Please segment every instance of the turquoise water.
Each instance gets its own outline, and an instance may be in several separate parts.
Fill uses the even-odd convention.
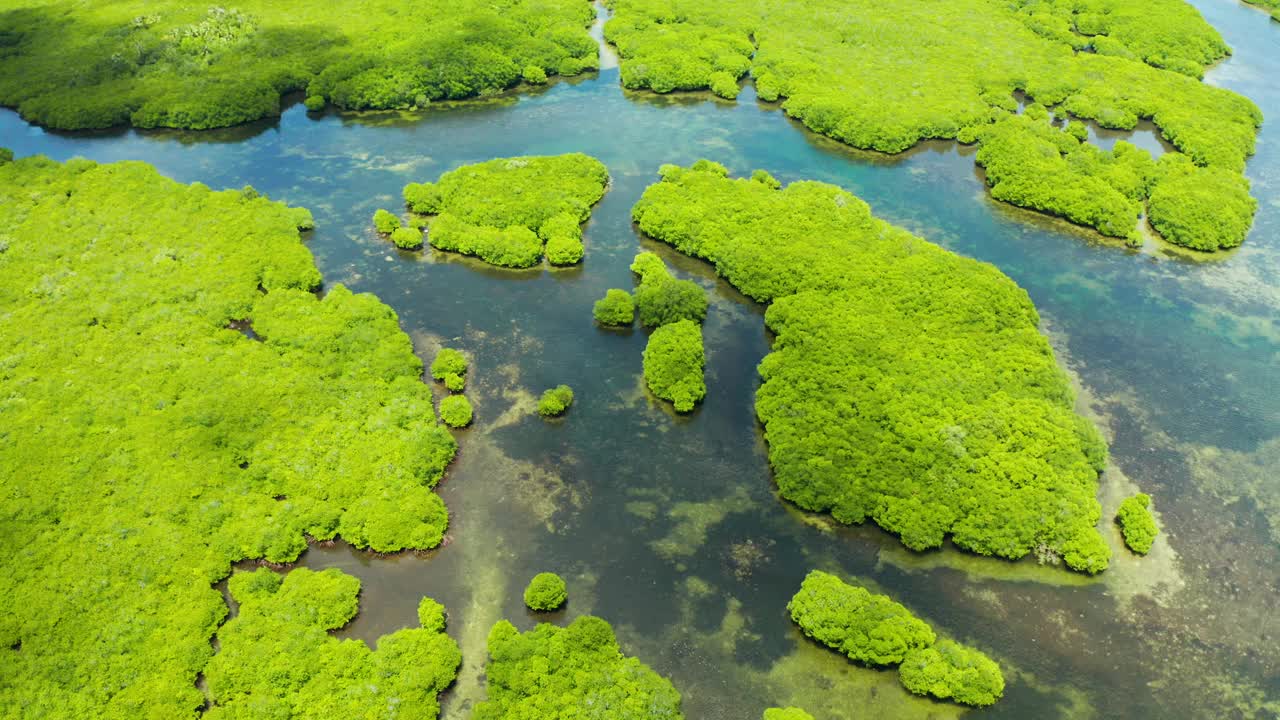
[[[319,226],[309,242],[328,281],[376,293],[396,310],[426,358],[442,341],[471,353],[477,424],[460,434],[461,455],[440,489],[453,513],[450,544],[434,553],[381,558],[340,546],[311,549],[302,564],[341,567],[363,578],[362,613],[343,633],[368,640],[413,622],[418,597],[427,593],[445,602],[467,659],[445,715],[460,719],[480,693],[484,636],[499,616],[532,625],[519,600],[524,582],[538,570],[558,570],[570,580],[569,616],[590,611],[613,621],[626,648],[674,679],[690,718],[752,718],[769,704],[795,703],[825,717],[946,717],[958,709],[906,696],[891,673],[859,668],[800,639],[785,615],[785,603],[809,568],[823,567],[876,584],[953,636],[976,644],[1003,661],[1010,684],[1004,701],[976,714],[1005,717],[1275,717],[1264,703],[1280,701],[1280,624],[1271,608],[1280,582],[1279,530],[1280,455],[1280,121],[1265,124],[1248,171],[1262,208],[1242,249],[1206,258],[1150,243],[1140,250],[989,200],[968,148],[932,142],[895,157],[858,152],[807,132],[746,89],[735,104],[700,95],[660,98],[623,92],[613,68],[536,93],[410,115],[309,115],[297,104],[277,120],[224,131],[54,134],[26,125],[11,111],[0,112],[0,142],[22,155],[146,160],[176,179],[219,187],[250,184],[271,196],[312,208]],[[782,180],[815,179],[836,183],[865,199],[879,215],[960,253],[994,263],[1026,288],[1041,311],[1060,358],[1081,383],[1082,409],[1095,415],[1112,437],[1113,468],[1102,480],[1107,515],[1135,485],[1154,495],[1165,533],[1150,557],[1137,562],[1122,554],[1100,581],[1085,581],[1064,570],[975,558],[950,549],[915,557],[876,528],[832,528],[779,502],[774,493],[752,407],[756,364],[769,348],[759,308],[716,279],[708,267],[636,236],[628,210],[664,162],[686,163],[705,156],[741,174],[762,166]],[[368,220],[376,208],[398,209],[403,183],[432,179],[451,167],[497,156],[568,152],[589,152],[609,165],[613,184],[586,229],[587,257],[581,269],[505,272],[441,253],[400,253],[373,234]],[[705,284],[714,299],[707,323],[709,394],[699,411],[679,419],[645,396],[640,378],[643,332],[608,332],[592,327],[590,305],[610,287],[632,287],[628,264],[638,249],[658,250],[679,273]],[[1224,0],[1195,2],[1237,51],[1206,78],[1254,98],[1270,120],[1280,117],[1280,27],[1256,10]],[[565,420],[547,423],[532,414],[532,398],[562,381],[573,385],[578,399]],[[1155,150],[1154,135],[1135,138]]]

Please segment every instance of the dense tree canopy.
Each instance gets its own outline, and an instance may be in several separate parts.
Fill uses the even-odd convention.
[[[473,417],[473,408],[469,400],[465,395],[455,394],[443,398],[440,402],[440,418],[447,425],[454,428],[463,428],[471,424]]]
[[[1023,0],[1011,3],[977,0],[940,3],[917,0],[890,4],[861,0],[737,0],[709,3],[691,0],[614,0],[615,15],[606,26],[606,37],[619,48],[624,86],[664,91],[708,88],[727,98],[736,92],[736,79],[750,73],[763,100],[782,100],[782,109],[815,131],[860,148],[897,153],[926,138],[982,137],[1000,147],[985,150],[982,160],[1011,169],[1030,160],[1020,186],[1007,179],[1000,199],[1085,224],[1125,238],[1136,226],[1136,210],[1111,181],[1117,172],[1136,158],[1117,159],[1093,148],[1068,159],[1049,153],[1043,134],[1003,122],[1017,112],[1016,91],[1064,116],[1093,120],[1108,128],[1133,129],[1141,118],[1153,120],[1163,136],[1200,167],[1217,169],[1249,187],[1241,174],[1263,116],[1245,97],[1199,82],[1203,69],[1231,52],[1219,34],[1183,0]],[[1213,227],[1200,223],[1190,235],[1155,227],[1173,242],[1205,250],[1239,243],[1253,216],[1236,207],[1239,188],[1219,180],[1205,194],[1226,191],[1233,204],[1229,243],[1213,242],[1202,234]],[[990,123],[1005,125],[993,134],[979,132]],[[1067,155],[1061,141],[1048,142]]]
[[[546,622],[523,634],[504,619],[495,625],[488,638],[489,662],[486,669],[488,699],[475,707],[474,720],[545,720],[549,718],[607,718],[611,720],[682,720],[679,692],[666,680],[637,659],[622,656],[610,624],[598,617],[582,616],[563,629]]]
[[[438,546],[448,523],[447,511],[432,489],[455,454],[455,442],[437,421],[413,346],[389,306],[335,284],[321,300],[311,292],[322,280],[296,229],[311,224],[310,216],[247,191],[212,191],[203,185],[180,186],[140,163],[98,165],[81,159],[60,164],[38,157],[0,164],[0,348],[0,520],[9,549],[0,578],[0,705],[22,717],[191,718],[206,700],[194,681],[213,653],[209,640],[228,609],[212,584],[230,573],[232,562],[252,557],[283,563],[296,559],[308,540],[341,537],[359,547],[385,552]]]
[[[1106,447],[1093,426],[1073,412],[1073,392],[1038,326],[1039,317],[1025,292],[992,266],[955,255],[872,216],[866,203],[832,185],[802,181],[779,190],[763,179],[728,179],[719,168],[688,169],[664,166],[663,181],[648,188],[632,213],[641,230],[685,253],[711,261],[722,276],[748,296],[770,304],[765,321],[777,336],[771,353],[763,360],[756,409],[765,429],[771,462],[782,496],[809,511],[829,511],[841,522],[858,523],[870,518],[914,549],[938,547],[949,534],[957,546],[984,554],[1019,559],[1037,548],[1060,554],[1073,569],[1095,573],[1107,567],[1110,552],[1098,531],[1097,475],[1106,463]]]
[[[686,413],[692,411],[697,403],[706,396],[706,387],[703,374],[705,362],[701,326],[690,320],[682,320],[658,327],[649,338],[643,354],[643,372],[647,387],[658,397],[672,402],[677,412]]]
[[[279,114],[282,94],[305,90],[308,109],[322,109],[327,101],[345,109],[416,108],[434,101],[488,95],[525,81],[544,82],[547,75],[573,75],[598,66],[598,48],[586,30],[595,16],[586,0],[514,0],[498,5],[478,0],[362,0],[357,6],[349,3],[316,5],[294,0],[240,0],[228,7],[167,0],[129,0],[107,3],[71,3],[64,0],[0,0],[0,104],[18,108],[24,118],[62,129],[99,128],[124,124],[194,128],[222,127]]]
[[[444,631],[442,605],[424,597],[420,614],[423,627],[400,630],[380,638],[374,651],[361,640],[338,640],[328,633],[348,623],[356,614],[360,581],[333,568],[317,573],[302,567],[283,577],[267,569],[232,575],[229,592],[238,604],[238,614],[217,631],[220,649],[205,669],[211,703],[206,716],[214,720],[238,718],[343,718],[408,717],[430,719],[439,716],[438,694],[452,683],[462,659],[457,645]]]
[[[1151,497],[1144,493],[1138,493],[1122,501],[1116,516],[1116,521],[1120,524],[1125,543],[1133,552],[1144,555],[1148,553],[1159,531],[1150,509]]]
[[[999,666],[979,650],[944,639],[939,640],[930,626],[913,615],[908,609],[885,596],[871,593],[863,588],[847,584],[832,574],[812,570],[788,606],[792,618],[806,635],[856,661],[873,666],[899,665],[899,679],[907,689],[915,693],[975,706],[991,705],[1003,695],[1004,679]]]
[[[466,357],[460,350],[445,347],[439,350],[430,367],[431,376],[436,380],[445,384],[450,391],[459,392],[465,388],[465,377],[468,370],[468,362]]]
[[[566,583],[559,575],[549,572],[542,572],[534,576],[524,591],[523,598],[526,606],[537,611],[548,611],[558,609],[566,602],[568,597]]]
[[[603,197],[608,181],[608,171],[600,161],[578,152],[564,155],[502,158],[457,168],[442,175],[436,183],[410,183],[403,192],[407,208],[420,215],[437,215],[429,224],[427,239],[434,248],[472,255],[494,265],[517,268],[531,267],[541,262],[545,250],[551,264],[573,265],[582,259],[581,224],[589,218],[591,207]]]

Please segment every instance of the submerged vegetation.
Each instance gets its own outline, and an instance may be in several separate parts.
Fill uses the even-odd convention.
[[[1139,204],[1153,188],[1133,185],[1130,168],[1148,154],[1135,150],[1120,158],[1092,147],[1076,150],[1069,135],[1051,136],[1046,113],[1042,129],[1011,121],[1018,109],[1015,92],[1064,119],[1091,120],[1106,128],[1133,129],[1141,118],[1152,120],[1165,138],[1202,171],[1207,184],[1196,194],[1191,183],[1168,177],[1165,192],[1203,207],[1197,196],[1220,198],[1231,218],[1220,232],[1204,217],[1185,224],[1168,219],[1180,200],[1164,204],[1165,223],[1158,223],[1152,208],[1152,225],[1171,242],[1202,250],[1239,245],[1252,220],[1243,168],[1253,149],[1262,114],[1248,98],[1198,81],[1205,68],[1231,52],[1219,34],[1182,0],[1100,0],[994,4],[979,0],[963,0],[942,6],[921,0],[889,5],[862,0],[775,0],[702,3],[691,0],[615,0],[605,36],[619,48],[623,85],[662,92],[708,88],[726,98],[736,94],[736,80],[750,74],[763,101],[782,101],[783,110],[817,132],[861,148],[897,154],[930,137],[983,142],[982,163],[1007,169],[996,197],[1132,240]]]
[[[549,611],[558,609],[566,602],[568,597],[566,583],[559,575],[549,572],[543,572],[536,575],[530,582],[524,592],[523,597],[526,607],[536,611]]]
[[[436,183],[410,183],[402,191],[408,209],[420,215],[433,215],[426,237],[433,248],[475,256],[492,265],[515,268],[531,267],[540,263],[545,252],[552,265],[572,265],[582,260],[581,224],[589,218],[591,207],[603,197],[608,181],[608,170],[597,160],[578,152],[564,155],[502,158],[457,168],[442,175]]]
[[[81,159],[62,164],[36,157],[0,164],[0,409],[0,483],[6,488],[0,511],[10,552],[0,596],[0,647],[5,703],[31,716],[121,718],[147,715],[192,718],[206,700],[194,682],[214,654],[209,641],[228,609],[214,585],[241,559],[293,562],[312,540],[342,538],[357,547],[383,552],[438,546],[449,519],[443,502],[432,490],[456,452],[453,438],[437,421],[421,364],[392,310],[375,298],[332,285],[322,300],[313,293],[322,279],[296,228],[310,224],[310,216],[245,190],[215,192],[200,184],[181,186],[140,163],[100,165]],[[258,598],[259,581],[237,580],[231,589]],[[216,688],[246,687],[225,673]],[[255,339],[228,326],[251,323]],[[321,615],[316,621],[329,627],[337,616]]]
[[[906,608],[885,596],[871,593],[863,588],[846,584],[834,575],[812,570],[788,605],[791,617],[807,636],[846,655],[851,659],[872,666],[899,665],[900,682],[911,692],[969,705],[983,706],[995,703],[1003,695],[1004,679],[998,665],[978,650],[947,640],[938,640],[932,628],[917,618]]]
[[[780,190],[763,177],[730,180],[723,168],[709,163],[691,169],[663,166],[661,182],[649,187],[632,211],[641,230],[687,254],[711,261],[721,276],[748,296],[770,305],[764,319],[776,336],[771,354],[761,362],[756,411],[764,426],[773,471],[783,497],[812,512],[830,512],[843,523],[875,522],[917,551],[940,546],[948,535],[959,548],[1016,560],[1033,552],[1060,556],[1075,570],[1093,573],[1106,569],[1111,553],[1095,527],[1102,513],[1097,498],[1098,474],[1106,463],[1107,449],[1093,425],[1073,412],[1073,393],[1044,336],[1037,329],[1039,318],[1026,293],[992,266],[955,255],[872,216],[867,204],[833,185],[800,181]]]
[[[489,661],[486,670],[488,699],[475,707],[474,720],[541,720],[545,718],[598,717],[613,720],[682,720],[679,691],[639,660],[622,656],[611,626],[603,619],[583,615],[563,629],[546,622],[523,634],[505,619],[496,624],[488,636]]]
[[[0,5],[0,104],[17,108],[24,118],[62,130],[117,126],[204,128],[223,127],[279,114],[282,94],[304,91],[308,109],[320,110],[328,103],[351,110],[419,108],[436,101],[490,95],[524,81],[536,84],[553,75],[573,76],[598,65],[598,47],[586,31],[595,15],[585,0],[514,0],[499,7],[477,0],[434,0],[413,4],[398,0],[366,0],[358,9],[271,0],[239,0],[229,7],[165,0],[73,5],[52,0],[1,0]]]
[[[205,669],[210,698],[209,719],[253,717],[304,718],[319,713],[326,717],[382,717],[389,706],[412,717],[433,719],[439,715],[438,695],[453,682],[462,658],[457,643],[444,633],[443,606],[425,597],[420,606],[421,628],[403,629],[381,637],[373,651],[361,640],[339,640],[328,634],[349,622],[356,614],[360,581],[333,568],[318,573],[301,567],[282,576],[268,569],[237,573],[230,578],[229,591],[238,605],[238,614],[217,631],[220,649]]]
[[[573,390],[567,385],[560,385],[543,392],[539,400],[538,407],[539,414],[545,417],[556,417],[564,414],[572,404],[574,399]]]
[[[1148,554],[1159,531],[1150,509],[1151,497],[1144,493],[1138,493],[1122,501],[1115,519],[1120,525],[1126,546],[1134,552],[1143,555]]]

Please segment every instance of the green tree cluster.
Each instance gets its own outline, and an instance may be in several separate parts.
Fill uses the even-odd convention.
[[[228,609],[214,585],[241,559],[293,562],[311,539],[343,538],[356,546],[385,553],[440,545],[449,516],[434,488],[455,454],[455,441],[437,421],[419,359],[393,311],[375,298],[334,285],[319,299],[320,275],[296,228],[311,217],[251,192],[179,185],[140,163],[55,162],[35,156],[0,165],[0,404],[4,418],[0,441],[0,518],[10,550],[3,563],[0,599],[0,703],[34,717],[193,718],[206,699],[194,682],[213,654],[210,640]],[[234,328],[251,324],[256,340]]]
[[[0,0],[0,104],[16,108],[27,119],[61,129],[100,128],[124,124],[202,129],[227,126],[279,114],[282,94],[305,91],[307,108],[317,111],[329,103],[348,109],[412,109],[438,101],[484,96],[551,75],[571,76],[598,67],[598,47],[587,31],[595,16],[590,4],[581,0],[514,0],[498,6],[479,0],[366,0],[358,6],[316,6],[293,0],[241,0],[231,9],[169,0],[136,0],[68,6],[50,1]]]
[[[558,609],[566,602],[568,597],[566,583],[559,575],[549,572],[543,572],[534,576],[524,591],[523,597],[526,607],[536,611],[549,611]]]
[[[564,414],[574,401],[574,393],[568,385],[561,385],[544,391],[539,400],[538,409],[539,414],[545,417],[556,417]]]
[[[641,322],[645,327],[657,327],[685,320],[700,324],[706,316],[708,300],[702,288],[692,281],[674,278],[660,258],[652,252],[642,252],[635,257],[630,269],[639,277],[639,283],[634,298]]]
[[[782,102],[783,110],[813,130],[860,148],[897,154],[928,138],[974,137],[992,122],[1003,126],[988,136],[1002,148],[982,155],[1013,173],[1020,162],[1031,161],[1020,182],[1006,178],[1006,199],[1126,238],[1134,228],[1137,213],[1125,189],[1108,182],[1137,159],[1098,151],[1069,153],[1061,141],[1004,121],[1017,112],[1016,92],[1067,117],[1092,120],[1106,128],[1133,129],[1142,118],[1153,121],[1163,136],[1197,166],[1237,178],[1236,185],[1217,179],[1203,194],[1222,192],[1232,216],[1227,242],[1237,244],[1253,218],[1238,203],[1245,159],[1252,154],[1262,114],[1246,97],[1198,81],[1205,67],[1228,55],[1231,49],[1191,5],[1179,0],[1044,0],[997,5],[981,0],[961,0],[943,5],[922,0],[888,4],[859,0],[731,0],[711,4],[689,0],[614,0],[605,36],[618,47],[623,85],[662,92],[707,88],[729,97],[731,81],[750,73],[761,100]],[[1198,225],[1193,233],[1167,232],[1152,222],[1170,241],[1200,249],[1223,247],[1210,225]]]
[[[589,217],[592,206],[602,198],[608,182],[608,171],[600,161],[578,152],[564,155],[505,158],[464,166],[443,174],[436,183],[409,183],[403,192],[407,208],[420,215],[433,215],[426,238],[434,248],[475,256],[490,264],[521,269],[539,264],[544,254],[553,265],[574,265],[582,259],[581,225]]]
[[[1148,494],[1138,493],[1122,501],[1115,519],[1120,525],[1126,546],[1135,553],[1144,555],[1149,552],[1159,531],[1150,509],[1151,498]]]
[[[1280,22],[1280,0],[1246,0],[1244,1],[1269,11],[1274,21]]]
[[[382,717],[393,707],[397,715],[436,719],[439,713],[438,695],[454,681],[462,657],[457,645],[444,631],[442,606],[426,597],[419,608],[422,627],[396,631],[378,639],[375,651],[359,640],[339,640],[328,634],[349,622],[357,612],[358,579],[333,569],[316,572],[301,567],[283,576],[267,569],[233,574],[228,585],[239,613],[217,631],[220,649],[205,669],[211,703],[205,716],[215,720],[250,717],[292,718],[327,717]]]
[[[649,389],[658,397],[672,402],[676,412],[689,413],[706,396],[706,387],[703,374],[705,361],[701,325],[691,320],[681,320],[658,327],[650,336],[643,353],[643,374]]]
[[[987,182],[994,198],[1020,206],[1056,215],[1109,236],[1127,238],[1132,245],[1141,243],[1136,223],[1145,206],[1149,211],[1151,225],[1169,242],[1208,252],[1241,245],[1249,230],[1258,203],[1250,194],[1250,182],[1241,174],[1216,167],[1200,167],[1181,153],[1168,153],[1155,162],[1148,152],[1121,140],[1110,152],[1081,141],[1074,121],[1064,129],[1055,128],[1046,118],[1028,114],[1008,115],[991,124],[961,131],[960,140],[980,142],[975,161],[986,168]]]
[[[809,573],[788,606],[792,618],[806,635],[860,663],[873,666],[899,665],[900,682],[911,692],[980,707],[992,704],[1003,695],[1004,679],[998,665],[979,650],[947,640],[938,640],[932,628],[904,607],[886,596],[871,593],[863,588],[846,584],[834,575],[815,570]]]
[[[1073,392],[1038,326],[1039,318],[1027,294],[995,267],[956,255],[874,217],[865,203],[833,185],[799,181],[779,190],[762,181],[726,178],[718,168],[663,167],[663,181],[649,187],[632,211],[641,231],[687,254],[711,261],[720,275],[749,297],[770,305],[764,320],[776,336],[772,351],[762,362],[755,409],[764,427],[775,478],[783,497],[812,512],[830,512],[842,523],[875,522],[915,550],[939,547],[948,535],[957,546],[977,553],[1015,559],[1037,550],[1060,554],[1070,568],[1092,573],[1105,569],[1111,553],[1098,531],[1097,477],[1107,461],[1106,447],[1093,425],[1073,412]]]
[[[460,350],[445,347],[438,351],[430,366],[431,376],[437,381],[444,383],[447,389],[453,392],[461,392],[465,387],[465,379],[469,365],[466,357]]]
[[[682,720],[679,693],[670,683],[639,660],[622,656],[611,626],[599,617],[581,616],[563,629],[546,622],[523,634],[505,619],[497,623],[488,636],[487,699],[475,706],[474,720],[544,720],[548,718],[608,718],[612,720]]]
[[[627,327],[633,324],[635,317],[635,305],[632,295],[623,289],[609,289],[604,297],[595,303],[593,307],[593,317],[600,325],[608,327]]]

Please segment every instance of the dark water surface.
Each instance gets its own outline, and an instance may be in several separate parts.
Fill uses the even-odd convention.
[[[416,114],[310,116],[296,105],[277,120],[224,131],[53,134],[0,112],[0,142],[22,155],[146,160],[176,179],[221,187],[246,185],[314,211],[318,227],[309,243],[328,282],[376,293],[396,310],[426,359],[442,341],[470,353],[477,424],[459,434],[461,454],[440,489],[453,514],[449,545],[433,553],[380,558],[342,546],[310,549],[301,564],[342,568],[363,580],[362,613],[342,634],[367,640],[415,622],[416,601],[425,593],[445,602],[465,656],[463,673],[446,701],[446,718],[463,718],[482,691],[485,636],[500,616],[531,627],[519,592],[537,570],[558,570],[570,581],[570,607],[552,621],[591,611],[613,621],[626,648],[675,681],[690,718],[756,719],[769,704],[801,704],[820,718],[950,718],[961,710],[906,695],[893,673],[866,669],[802,640],[786,616],[785,603],[809,568],[835,570],[888,592],[947,634],[976,644],[1003,662],[1009,685],[1004,701],[974,714],[995,717],[1280,718],[1280,545],[1280,28],[1263,14],[1226,0],[1195,0],[1237,52],[1206,79],[1252,97],[1268,119],[1248,171],[1261,208],[1244,248],[1208,258],[1150,242],[1140,250],[989,200],[967,147],[932,142],[895,157],[858,152],[807,132],[746,89],[736,104],[698,96],[659,98],[622,92],[615,68],[525,96]],[[993,263],[1029,290],[1062,361],[1080,380],[1082,411],[1093,414],[1112,438],[1113,460],[1100,492],[1106,518],[1135,487],[1152,493],[1165,531],[1149,558],[1127,556],[1110,522],[1103,527],[1117,550],[1113,568],[1095,581],[1056,568],[978,558],[951,549],[917,556],[874,527],[840,528],[784,505],[774,493],[752,406],[758,361],[769,350],[761,309],[715,278],[709,267],[635,236],[628,210],[664,162],[687,163],[704,156],[741,173],[765,167],[782,180],[817,179],[838,184],[865,199],[879,215],[958,252]],[[589,152],[609,165],[613,185],[586,228],[586,263],[576,270],[507,272],[432,251],[403,254],[373,234],[369,219],[377,207],[399,210],[401,186],[498,155]],[[591,304],[609,287],[632,287],[628,264],[639,248],[658,250],[677,270],[713,291],[706,325],[709,397],[692,416],[678,417],[647,397],[640,377],[644,332],[602,332],[591,322]],[[566,419],[546,423],[532,412],[537,393],[564,381],[578,396]],[[1135,141],[1155,151],[1159,139],[1140,132]]]

